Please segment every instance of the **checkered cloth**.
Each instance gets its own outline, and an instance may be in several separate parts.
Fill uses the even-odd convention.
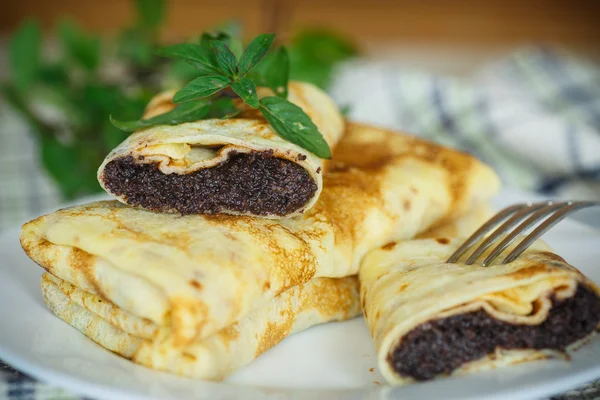
[[[17,400],[86,400],[86,398],[77,396],[66,391],[35,380],[17,371],[5,364],[0,359],[0,399]],[[552,397],[549,400],[595,400],[600,399],[600,384],[596,382],[584,385],[560,395]]]
[[[81,397],[71,394],[64,390],[35,380],[23,374],[7,365],[0,360],[0,399],[21,400],[59,400],[82,399]]]
[[[505,59],[484,68],[478,73],[466,79],[437,76],[408,69],[394,63],[360,60],[342,67],[336,77],[331,93],[339,104],[349,105],[351,119],[414,133],[441,143],[471,152],[494,167],[508,185],[535,192],[566,197],[600,199],[600,67],[591,63],[554,50],[542,48],[528,48],[517,52]]]
[[[409,70],[392,63],[358,61],[343,66],[330,91],[340,104],[351,106],[351,118],[414,133],[473,153],[493,166],[508,185],[538,192],[577,199],[589,198],[600,199],[600,67],[559,52],[540,48],[524,49],[485,68],[468,80],[436,76]],[[0,102],[0,230],[58,206],[61,200],[57,187],[39,166],[36,147],[22,122]],[[74,397],[62,391],[5,368],[0,363],[0,398],[19,399],[66,399]],[[568,400],[600,399],[600,380],[555,398]]]
[[[62,201],[58,188],[40,165],[38,152],[35,141],[24,122],[18,118],[16,114],[10,110],[0,96],[0,231],[14,226],[40,214],[44,211],[55,209]]]

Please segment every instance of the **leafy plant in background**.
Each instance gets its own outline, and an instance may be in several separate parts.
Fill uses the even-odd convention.
[[[0,86],[5,99],[29,124],[38,139],[42,164],[57,183],[65,199],[100,191],[96,178],[96,170],[108,152],[129,135],[109,122],[108,116],[112,114],[124,119],[134,120],[140,116],[149,99],[160,90],[181,86],[203,74],[201,70],[178,58],[172,59],[156,56],[159,46],[159,33],[164,21],[166,5],[164,0],[136,0],[136,20],[118,35],[115,41],[108,41],[84,31],[73,22],[65,20],[58,23],[54,32],[57,39],[55,52],[47,55],[42,51],[42,35],[38,24],[33,21],[25,21],[13,35],[8,51],[9,66],[12,72],[12,80]],[[304,31],[295,36],[287,45],[291,78],[311,82],[323,88],[328,84],[335,64],[355,55],[357,50],[345,38],[323,31]],[[244,48],[240,40],[241,30],[239,24],[231,23],[220,26],[218,30],[226,33],[227,46],[236,58],[240,57]],[[273,65],[277,52],[272,52],[254,69],[249,68],[246,77],[261,86],[284,79],[273,72],[275,79],[265,83],[263,69]],[[235,113],[227,99],[220,99],[215,109],[208,110],[209,115],[222,116],[223,112]],[[185,102],[176,108],[186,105],[188,113],[197,113],[193,102]],[[243,90],[246,80],[236,83],[238,90]]]
[[[64,197],[69,198],[100,191],[96,179],[96,171],[106,154],[128,136],[107,121],[107,114],[118,112],[133,118],[140,115],[151,94],[142,89],[147,83],[132,84],[129,73],[113,76],[106,70],[116,59],[110,53],[111,49],[97,37],[84,31],[73,22],[67,20],[59,22],[54,32],[57,40],[54,53],[46,56],[43,52],[41,29],[35,21],[26,21],[15,33],[9,45],[8,58],[13,81],[2,86],[4,97],[25,119],[38,139],[41,162],[50,175],[55,179]],[[116,66],[124,71],[136,69],[135,58],[123,54],[116,60],[121,64]],[[145,16],[141,11],[151,2],[138,1],[139,16]],[[150,36],[146,40],[150,44]]]
[[[322,88],[326,88],[330,81],[335,65],[357,55],[357,50],[354,44],[343,36],[329,31],[319,30],[305,30],[292,37],[290,45],[288,46],[290,62],[290,79],[295,80],[310,82]]]

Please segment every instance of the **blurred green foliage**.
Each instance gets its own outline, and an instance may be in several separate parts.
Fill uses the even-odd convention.
[[[158,39],[165,20],[166,0],[135,0],[136,17],[132,24],[120,32],[114,40],[107,40],[84,30],[73,21],[61,20],[55,28],[56,48],[53,54],[45,54],[40,26],[33,20],[24,21],[12,37],[7,50],[12,79],[0,85],[4,98],[27,122],[38,139],[41,163],[57,183],[66,199],[100,191],[96,176],[97,169],[106,155],[128,135],[110,123],[108,116],[113,113],[124,119],[138,119],[152,96],[164,88],[179,88],[195,77],[198,70],[183,62],[167,60],[156,56],[155,51],[162,46]],[[307,30],[299,33],[287,44],[292,79],[307,81],[326,89],[335,65],[357,54],[357,49],[347,38],[325,31]],[[215,28],[237,38],[241,37],[241,26],[233,21]],[[243,49],[242,41],[229,44],[234,52]]]
[[[338,63],[346,60],[357,55],[357,50],[354,44],[341,35],[329,31],[319,30],[305,30],[292,37],[290,45],[288,47],[290,62],[290,79],[295,80],[311,82],[320,87],[325,88],[329,84],[334,66]]]

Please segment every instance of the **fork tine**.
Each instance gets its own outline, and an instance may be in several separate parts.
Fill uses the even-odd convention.
[[[588,201],[584,202],[571,203],[565,208],[558,211],[541,224],[520,242],[511,253],[509,253],[502,263],[508,263],[513,261],[520,255],[536,240],[547,231],[570,214],[583,208],[600,205],[600,202],[592,202]]]
[[[466,261],[465,264],[470,265],[474,263],[497,239],[500,235],[507,231],[520,222],[531,213],[539,209],[548,205],[547,203],[535,203],[521,209],[500,226],[477,247]]]
[[[484,267],[492,263],[507,247],[511,245],[518,236],[518,235],[544,218],[545,218],[557,210],[559,211],[565,207],[567,207],[572,203],[568,202],[566,203],[563,202],[554,204],[549,203],[544,207],[538,210],[514,229],[499,243],[482,263]]]
[[[512,205],[500,211],[483,225],[466,240],[449,258],[446,262],[449,263],[454,263],[475,243],[482,237],[504,220],[514,213],[525,207],[531,206],[531,203],[522,203],[520,204]]]

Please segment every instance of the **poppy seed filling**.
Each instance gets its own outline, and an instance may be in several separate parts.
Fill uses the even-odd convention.
[[[563,350],[568,346],[592,333],[597,327],[600,321],[600,299],[593,290],[580,284],[574,296],[562,300],[552,299],[552,307],[546,319],[540,325],[517,325],[498,320],[482,310],[456,315],[423,323],[409,332],[388,356],[388,362],[398,374],[418,380],[427,380],[441,374],[449,374],[464,364],[481,358],[494,352],[496,348],[509,349],[546,349]]]
[[[291,161],[275,157],[271,151],[246,153],[231,153],[226,161],[214,167],[200,170],[185,174],[165,174],[159,170],[157,163],[148,163],[138,162],[131,156],[122,157],[111,161],[107,164],[101,178],[108,191],[117,196],[123,196],[128,204],[160,212],[178,212],[182,214],[214,214],[227,211],[260,215],[274,215],[283,216],[301,209],[314,195],[317,190],[317,185],[307,171],[301,166]]]

